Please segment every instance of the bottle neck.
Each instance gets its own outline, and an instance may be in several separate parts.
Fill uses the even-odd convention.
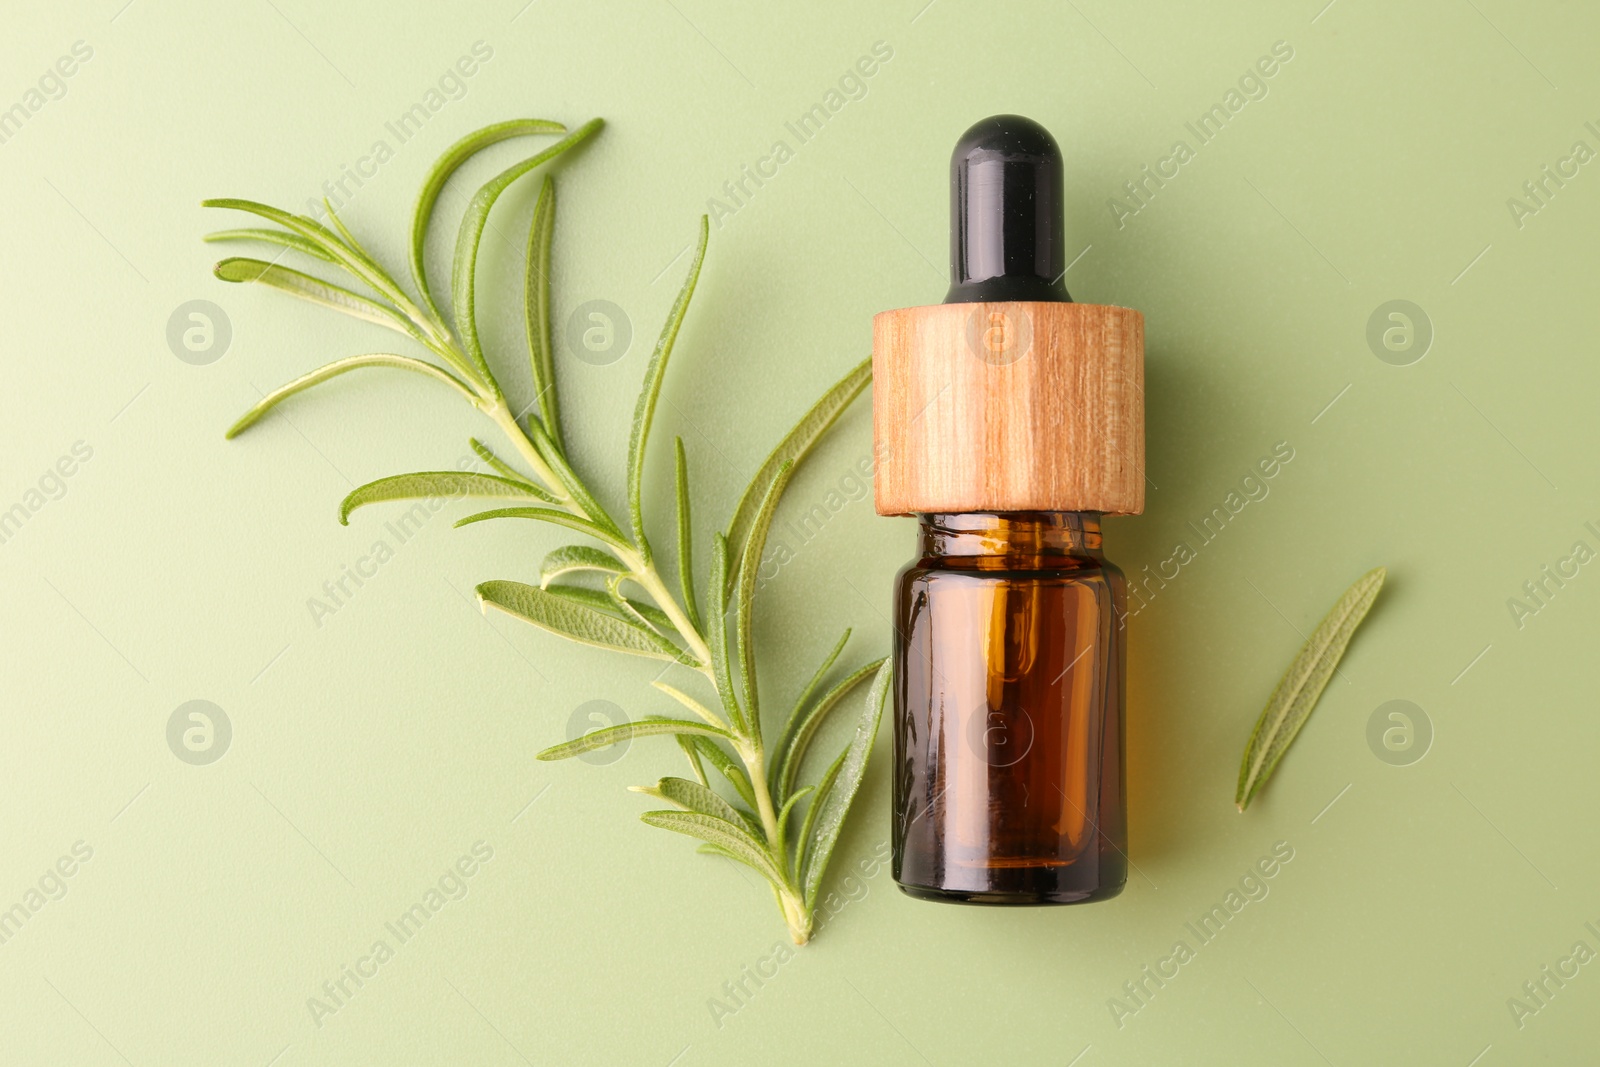
[[[933,513],[920,515],[922,554],[926,557],[991,557],[1015,559],[1055,556],[1100,556],[1102,538],[1099,512],[1019,512],[981,513]]]

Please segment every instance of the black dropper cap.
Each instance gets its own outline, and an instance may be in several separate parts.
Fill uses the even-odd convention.
[[[1071,301],[1063,280],[1065,265],[1061,153],[1050,133],[1034,121],[1018,115],[996,115],[974,124],[958,141],[951,158],[951,285],[944,303],[991,301]]]

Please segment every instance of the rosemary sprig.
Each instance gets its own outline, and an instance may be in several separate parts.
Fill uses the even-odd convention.
[[[1264,785],[1315,706],[1358,627],[1371,608],[1386,577],[1386,568],[1380,567],[1368,572],[1346,591],[1308,639],[1279,682],[1257,722],[1242,759],[1236,795],[1236,807],[1242,813]]]
[[[694,260],[649,360],[630,431],[626,472],[627,527],[606,512],[565,453],[550,336],[549,260],[556,204],[554,179],[546,174],[533,212],[526,262],[525,321],[537,412],[523,420],[514,414],[495,376],[477,326],[476,264],[484,227],[497,200],[514,182],[591,138],[602,126],[598,118],[570,133],[560,123],[529,119],[496,123],[463,137],[437,160],[422,186],[410,227],[411,292],[363,247],[327,204],[329,225],[245,199],[206,200],[205,206],[245,211],[276,226],[214,232],[206,240],[263,242],[342,270],[367,291],[359,292],[272,261],[238,257],[219,262],[214,273],[223,281],[259,283],[403,334],[431,358],[380,351],[338,359],[271,392],[226,431],[232,439],[296,393],[353,370],[380,366],[423,374],[453,389],[495,424],[523,466],[506,462],[475,438],[471,447],[494,472],[426,471],[384,477],[353,490],[340,505],[340,522],[368,504],[439,496],[492,498],[508,504],[461,518],[456,526],[505,517],[565,526],[595,542],[563,546],[545,555],[536,584],[497,579],[477,586],[479,601],[570,640],[682,666],[713,694],[705,701],[659,679],[653,686],[694,717],[658,715],[602,729],[537,753],[540,760],[559,760],[636,737],[671,734],[687,759],[693,779],[667,777],[637,790],[671,806],[642,814],[643,822],[702,840],[702,850],[746,864],[769,882],[795,943],[809,939],[819,888],[842,824],[861,783],[891,678],[885,659],[855,669],[824,690],[848,631],[793,705],[769,754],[762,727],[753,627],[755,581],[770,524],[793,470],[871,379],[867,360],[824,394],[763,462],[712,549],[709,586],[697,599],[690,527],[689,468],[681,438],[675,446],[677,582],[668,583],[647,533],[643,504],[645,456],[659,392],[706,253],[709,226],[703,217]],[[562,138],[483,184],[470,202],[456,236],[448,320],[431,290],[425,264],[426,235],[438,197],[454,172],[485,147],[511,138],[562,134]],[[869,676],[873,680],[848,745],[812,784],[799,785],[799,773],[820,722]]]

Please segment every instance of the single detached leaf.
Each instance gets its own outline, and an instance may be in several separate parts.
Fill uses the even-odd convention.
[[[530,230],[526,269],[525,314],[533,385],[542,420],[553,442],[564,451],[562,431],[559,418],[550,322],[551,254],[555,207],[555,187],[553,178],[546,174],[535,208]]]
[[[640,792],[677,805],[686,810],[693,811],[743,827],[751,834],[759,837],[762,832],[759,823],[752,814],[738,809],[708,787],[700,783],[674,777],[662,778],[656,787],[631,787],[633,791]]]
[[[452,306],[457,334],[471,362],[486,383],[499,394],[480,343],[475,312],[475,276],[479,246],[492,208],[502,193],[517,180],[535,168],[587,139],[603,125],[602,119],[594,119],[558,142],[533,156],[503,171],[480,188],[469,203],[459,227],[452,271]]]
[[[346,372],[368,367],[386,367],[406,370],[427,375],[453,387],[476,404],[477,398],[468,385],[447,371],[431,363],[411,357],[386,353],[370,353],[337,360],[285,384],[267,395],[226,431],[225,437],[231,439],[257,422],[275,406],[289,397]]]
[[[437,200],[449,178],[471,157],[488,146],[519,136],[566,133],[566,127],[562,123],[536,119],[518,119],[491,124],[470,133],[451,146],[434,164],[423,185],[413,212],[410,253],[413,277],[423,300],[436,319],[440,317],[439,309],[430,291],[426,276],[425,253],[426,236]]]
[[[672,660],[676,658],[662,649],[654,635],[637,624],[562,595],[518,582],[499,580],[481,583],[477,588],[481,602],[523,619],[551,632],[577,642],[651,658]]]
[[[591,571],[609,573],[626,573],[626,568],[611,554],[591,546],[575,545],[561,547],[547,554],[541,566],[540,577],[540,588],[546,588],[556,579],[576,572]]]
[[[359,487],[346,496],[340,507],[340,523],[348,526],[350,514],[358,508],[374,503],[401,500],[432,498],[491,497],[532,498],[553,502],[549,494],[530,484],[497,476],[461,471],[440,471],[411,473],[382,478]]]
[[[709,236],[709,220],[702,215],[697,249],[686,278],[673,305],[647,366],[644,382],[636,406],[630,436],[628,454],[627,487],[629,510],[635,542],[646,561],[650,560],[650,552],[644,529],[642,509],[642,487],[645,452],[654,411],[669,358],[686,313],[703,263]]]
[[[728,532],[733,569],[730,578],[737,573],[753,525],[769,486],[785,463],[790,462],[798,466],[818,440],[871,381],[871,361],[869,357],[828,390],[799,421],[764,461],[745,490],[735,510]],[[731,592],[731,585],[719,593],[726,599]]]
[[[805,841],[805,857],[799,883],[808,907],[813,906],[824,874],[849,809],[860,787],[892,678],[892,662],[886,659],[879,668],[856,724],[854,736],[840,759],[837,770],[830,769],[831,787],[825,796],[818,794],[814,819],[808,812],[808,821],[812,823]]]
[[[856,686],[881,668],[886,661],[879,660],[862,667],[838,683],[802,715],[792,719],[776,751],[777,760],[776,795],[782,797],[787,795],[801,766],[806,751],[817,730],[828,715]]]
[[[1274,771],[1281,758],[1309,716],[1337,666],[1355,632],[1373,604],[1386,577],[1386,568],[1380,567],[1367,573],[1346,591],[1308,639],[1276,687],[1255,726],[1242,759],[1235,804],[1242,813]]]
[[[221,261],[214,266],[214,275],[224,281],[236,283],[254,282],[263,284],[347,315],[394,330],[425,344],[425,340],[408,320],[393,308],[307,274],[261,260],[245,257],[233,257]]]
[[[641,819],[648,824],[697,838],[718,847],[731,857],[751,867],[763,875],[777,888],[784,886],[784,877],[777,863],[762,843],[739,826],[724,820],[694,812],[678,811],[652,811],[641,814]]]
[[[297,234],[265,228],[243,228],[215,232],[207,235],[202,240],[211,243],[233,241],[251,241],[272,244],[298,251],[330,263],[337,263],[335,257],[318,244]]]
[[[684,720],[649,717],[635,721],[595,729],[574,740],[540,751],[535,758],[544,761],[556,761],[610,746],[635,737],[669,734],[695,734],[726,737],[727,733],[705,724]]]

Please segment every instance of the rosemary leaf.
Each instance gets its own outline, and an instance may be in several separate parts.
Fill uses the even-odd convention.
[[[692,737],[687,739],[694,747],[699,757],[709,763],[727,778],[741,798],[752,807],[756,806],[753,789],[749,780],[735,760],[709,738],[701,737]]]
[[[644,528],[642,504],[644,456],[654,412],[668,362],[700,273],[709,240],[709,219],[701,216],[698,245],[687,276],[677,296],[649,361],[633,418],[628,449],[627,489],[630,515],[635,542],[647,563],[651,555]]]
[[[854,688],[884,665],[885,661],[881,659],[860,668],[833,687],[803,715],[797,710],[777,748],[776,775],[774,781],[775,794],[779,797],[787,796],[803,761],[805,753],[815,733],[832,709],[840,703]]]
[[[688,470],[685,450],[681,436],[675,438],[675,473],[678,567],[681,594],[690,623],[698,629],[703,625],[698,608],[693,573],[691,508],[688,485]]]
[[[335,257],[313,241],[293,233],[265,228],[243,228],[210,233],[203,238],[206,242],[251,241],[272,244],[298,251],[329,263],[337,263]]]
[[[452,308],[457,333],[472,364],[495,395],[501,395],[484,355],[476,324],[476,293],[475,276],[478,252],[490,212],[500,195],[519,178],[585,140],[604,124],[596,118],[539,153],[503,171],[480,188],[469,203],[459,227],[452,271]]]
[[[455,388],[472,402],[477,399],[467,384],[445,370],[429,362],[412,357],[386,353],[371,353],[339,359],[275,389],[249,410],[226,431],[225,438],[232,439],[257,422],[283,400],[323,382],[350,371],[370,367],[386,367],[407,370],[428,375]]]
[[[550,508],[517,507],[490,510],[473,514],[458,520],[455,524],[457,528],[487,520],[502,518],[532,519],[564,526],[580,531],[603,541],[622,547],[606,530],[594,523],[565,511]]]
[[[349,516],[356,509],[373,503],[416,499],[470,497],[532,498],[553,502],[548,494],[533,485],[496,476],[460,471],[440,471],[436,472],[419,472],[385,477],[358,487],[346,496],[340,507],[340,523],[349,526]]]
[[[353,317],[391,329],[421,341],[413,326],[401,314],[390,307],[323,280],[286,267],[247,257],[232,257],[215,264],[214,273],[220,280],[236,283],[257,282]]]
[[[727,533],[733,569],[729,575],[730,585],[717,592],[726,600],[732,590],[731,581],[736,575],[761,503],[771,483],[786,462],[800,463],[819,439],[867,385],[871,379],[871,359],[867,358],[853,369],[822,396],[765,459],[745,490],[736,508]]]
[[[793,469],[792,461],[786,461],[770,484],[752,527],[738,575],[735,624],[736,630],[739,674],[745,697],[745,704],[753,741],[760,745],[760,717],[753,637],[753,601],[762,555],[772,520]]]
[[[545,555],[540,572],[540,587],[544,588],[557,578],[577,572],[590,571],[609,573],[620,573],[626,570],[613,555],[587,545],[571,545],[556,549]]]
[[[1386,577],[1386,568],[1380,567],[1368,572],[1345,592],[1303,646],[1276,687],[1255,726],[1243,756],[1236,794],[1236,807],[1243,812],[1274,771],[1291,742],[1304,725],[1342,657],[1357,627],[1368,613]]]
[[[784,727],[778,744],[773,750],[779,757],[770,762],[769,773],[775,796],[781,799],[785,792],[777,786],[784,777],[784,767],[789,758],[787,754],[792,745],[792,736],[802,715],[845,646],[853,631],[847,627],[840,639],[814,673],[796,700],[792,709],[784,721]]]
[[[785,879],[775,859],[758,839],[733,823],[695,812],[677,811],[651,811],[641,814],[641,820],[650,825],[695,837],[719,848],[726,855],[751,867],[768,879],[781,892]]]
[[[671,734],[685,734],[726,737],[726,732],[708,725],[687,720],[650,717],[631,722],[595,729],[574,740],[540,751],[535,758],[544,761],[556,761],[603,748],[637,737]]]
[[[489,146],[514,137],[538,134],[558,134],[567,132],[562,123],[536,119],[518,119],[491,124],[470,133],[458,141],[437,160],[424,182],[413,212],[410,250],[412,273],[422,299],[436,319],[441,319],[440,312],[428,285],[425,262],[425,248],[427,232],[437,200],[445,185],[458,168],[474,155]]]
[[[823,797],[820,789],[806,820],[811,824],[804,839],[805,853],[799,884],[808,908],[814,906],[824,874],[849,809],[861,785],[893,676],[892,662],[886,659],[879,667],[856,724],[852,740],[829,773],[831,787]]]
[[[629,787],[632,791],[646,794],[676,805],[686,810],[693,811],[740,826],[753,835],[758,836],[762,833],[760,824],[751,813],[738,809],[708,787],[700,783],[674,777],[661,778],[656,787]]]
[[[535,208],[530,230],[526,267],[525,315],[533,385],[542,420],[555,446],[565,451],[559,417],[550,318],[551,253],[555,206],[555,181],[546,174]]]
[[[655,640],[657,636],[636,623],[554,592],[512,581],[496,580],[480,584],[477,588],[481,603],[521,618],[539,627],[577,642],[649,658],[670,660],[676,658],[663,650]]]

